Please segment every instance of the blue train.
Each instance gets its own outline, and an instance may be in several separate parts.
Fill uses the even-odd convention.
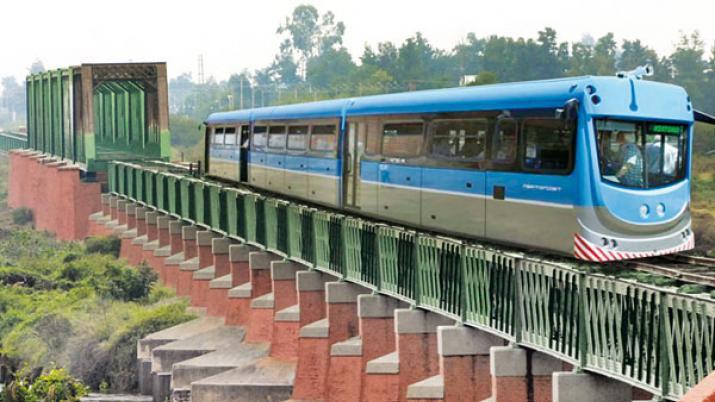
[[[690,164],[694,111],[686,91],[679,86],[642,80],[640,71],[613,77],[582,77],[403,93],[279,106],[212,114],[206,121],[206,170],[212,176],[352,213],[465,238],[476,239],[573,256],[583,260],[605,262],[673,253],[694,248],[690,211]]]

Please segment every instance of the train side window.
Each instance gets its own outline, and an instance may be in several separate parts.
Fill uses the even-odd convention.
[[[432,137],[430,150],[431,156],[436,159],[446,162],[481,162],[485,159],[486,141],[489,124],[488,119],[471,119],[459,120],[456,119],[452,120],[435,120],[432,127]]]
[[[366,122],[367,130],[365,142],[365,153],[368,155],[377,155],[380,153],[381,135],[380,128],[381,128],[379,120],[370,120]]]
[[[224,129],[225,128],[221,127],[219,128],[215,128],[214,131],[213,144],[217,145],[221,145],[224,144]]]
[[[234,127],[227,127],[229,128],[225,128],[224,134],[225,138],[225,144],[228,145],[234,146],[237,144],[236,135],[236,128]]]
[[[268,144],[268,148],[275,150],[284,150],[286,145],[286,126],[270,126],[269,129]]]
[[[288,135],[287,146],[289,150],[302,151],[306,149],[307,143],[308,126],[290,126],[288,129]]]
[[[523,151],[521,165],[524,171],[559,174],[568,173],[571,169],[573,157],[574,131],[573,125],[566,125],[561,119],[525,119],[522,125]]]
[[[253,130],[253,134],[252,149],[255,150],[261,150],[265,148],[267,141],[267,126],[254,126]]]
[[[492,140],[491,149],[491,157],[492,167],[499,170],[511,170],[516,162],[518,138],[518,129],[516,121],[512,119],[504,119],[498,121]]]
[[[315,125],[311,127],[310,147],[311,151],[327,154],[334,153],[337,148],[337,125]]]
[[[407,122],[405,123],[388,123],[383,125],[382,146],[382,154],[389,157],[408,158],[420,156],[424,140],[424,123],[420,122]]]

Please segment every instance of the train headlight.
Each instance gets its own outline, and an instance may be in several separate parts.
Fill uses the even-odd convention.
[[[650,212],[649,208],[646,204],[642,204],[644,205],[641,205],[639,210],[642,218],[647,218]]]
[[[659,215],[657,216],[663,217],[665,214],[665,206],[663,203],[659,203],[656,208],[656,213]]]

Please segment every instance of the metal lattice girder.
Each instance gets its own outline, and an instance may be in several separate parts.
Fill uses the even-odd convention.
[[[429,310],[460,320],[465,324],[490,332],[516,344],[532,348],[574,364],[580,369],[603,374],[645,389],[667,399],[676,400],[715,369],[715,301],[708,297],[680,294],[675,291],[579,270],[565,264],[551,263],[447,238],[430,236],[402,228],[374,223],[265,196],[242,189],[226,189],[219,184],[171,173],[157,172],[157,197],[144,197],[150,207],[167,208],[179,218],[189,221],[196,220],[197,204],[210,209],[203,218],[211,229],[284,256],[346,280],[355,282]],[[118,162],[110,167],[110,185],[117,195],[127,197],[150,192],[148,180],[135,181],[135,190],[129,184],[137,174],[127,175],[130,169],[147,171],[152,168]]]
[[[171,153],[168,117],[168,91],[165,63],[121,63],[117,64],[89,64],[34,74],[27,77],[28,143],[30,148],[77,163],[89,171],[103,171],[110,160],[167,160]]]

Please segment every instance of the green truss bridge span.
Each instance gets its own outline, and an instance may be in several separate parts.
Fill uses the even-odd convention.
[[[244,188],[229,188],[222,184],[192,177],[181,167],[164,163],[111,162],[108,171],[110,191],[115,195],[157,211],[280,255],[286,258],[428,310],[453,318],[466,325],[495,334],[511,342],[549,354],[572,364],[581,370],[598,373],[645,389],[665,399],[677,400],[713,371],[715,359],[715,301],[707,294],[686,295],[673,288],[664,288],[612,277],[584,267],[538,259],[493,248],[430,235],[399,227],[377,223],[263,195]]]
[[[105,172],[107,162],[112,160],[141,159],[153,160],[168,159],[171,147],[169,134],[168,113],[168,89],[165,63],[120,63],[116,64],[86,64],[34,74],[27,77],[27,114],[28,142],[27,147],[79,165],[89,173]]]

